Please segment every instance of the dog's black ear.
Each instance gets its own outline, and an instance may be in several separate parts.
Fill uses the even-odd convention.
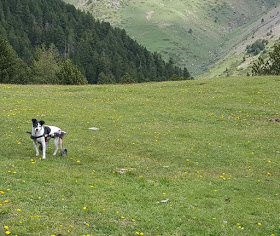
[[[42,125],[41,126],[46,123],[45,122],[45,121],[42,120],[38,122]]]
[[[33,123],[37,121],[36,119],[32,119],[32,121]]]

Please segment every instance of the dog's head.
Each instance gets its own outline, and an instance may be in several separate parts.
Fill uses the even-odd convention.
[[[34,129],[36,133],[37,132],[41,130],[43,126],[43,125],[45,122],[41,120],[42,121],[37,121],[36,119],[32,119],[33,127],[33,131]]]

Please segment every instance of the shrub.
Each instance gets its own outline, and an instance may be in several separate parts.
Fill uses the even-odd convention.
[[[268,43],[268,41],[264,39],[262,40],[260,39],[256,41],[251,45],[246,46],[247,54],[257,55],[262,51],[266,48],[265,47]]]
[[[264,58],[259,57],[258,62],[254,63],[252,69],[252,74],[255,75],[280,75],[280,44],[276,45],[275,44],[273,51],[269,53],[269,58],[266,60],[262,59]]]
[[[113,74],[106,75],[105,73],[101,72],[98,77],[98,79],[97,83],[100,84],[114,84],[116,83],[115,76],[114,78]]]
[[[125,75],[121,77],[120,82],[120,83],[125,84],[133,83],[137,82],[134,80],[130,74],[126,73]]]
[[[25,84],[29,82],[29,76],[30,68],[18,57],[16,53],[12,47],[5,38],[0,36],[0,83],[12,83]]]
[[[66,60],[66,61],[62,63],[60,71],[57,74],[59,84],[72,85],[83,85],[88,83],[86,79],[78,69],[78,67],[72,63],[73,62],[69,59]]]

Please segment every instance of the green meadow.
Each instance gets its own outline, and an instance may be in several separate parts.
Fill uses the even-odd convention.
[[[0,222],[0,235],[34,236],[123,235],[257,235],[265,236],[280,235],[279,211],[280,207],[280,123],[268,121],[270,117],[280,117],[280,77],[240,77],[219,79],[123,85],[62,86],[10,85],[0,85]],[[68,156],[51,156],[54,149],[53,139],[47,151],[46,161],[36,156],[32,141],[26,131],[31,131],[31,118],[45,121],[47,125],[55,125],[68,133],[63,140],[65,146],[68,150]],[[89,130],[95,126],[100,130]]]

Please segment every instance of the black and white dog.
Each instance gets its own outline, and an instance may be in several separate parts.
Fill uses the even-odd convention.
[[[36,156],[39,156],[39,150],[37,145],[37,141],[40,145],[40,150],[42,147],[43,156],[42,154],[42,159],[46,159],[46,150],[49,144],[49,139],[54,138],[55,151],[54,151],[53,155],[56,155],[58,150],[58,143],[60,143],[60,146],[61,156],[63,156],[67,154],[67,149],[63,149],[62,146],[62,138],[67,133],[63,131],[59,128],[54,126],[42,126],[46,123],[43,121],[37,121],[36,119],[32,119],[32,123],[33,123],[32,127],[31,138],[33,141],[34,147],[36,152]]]

